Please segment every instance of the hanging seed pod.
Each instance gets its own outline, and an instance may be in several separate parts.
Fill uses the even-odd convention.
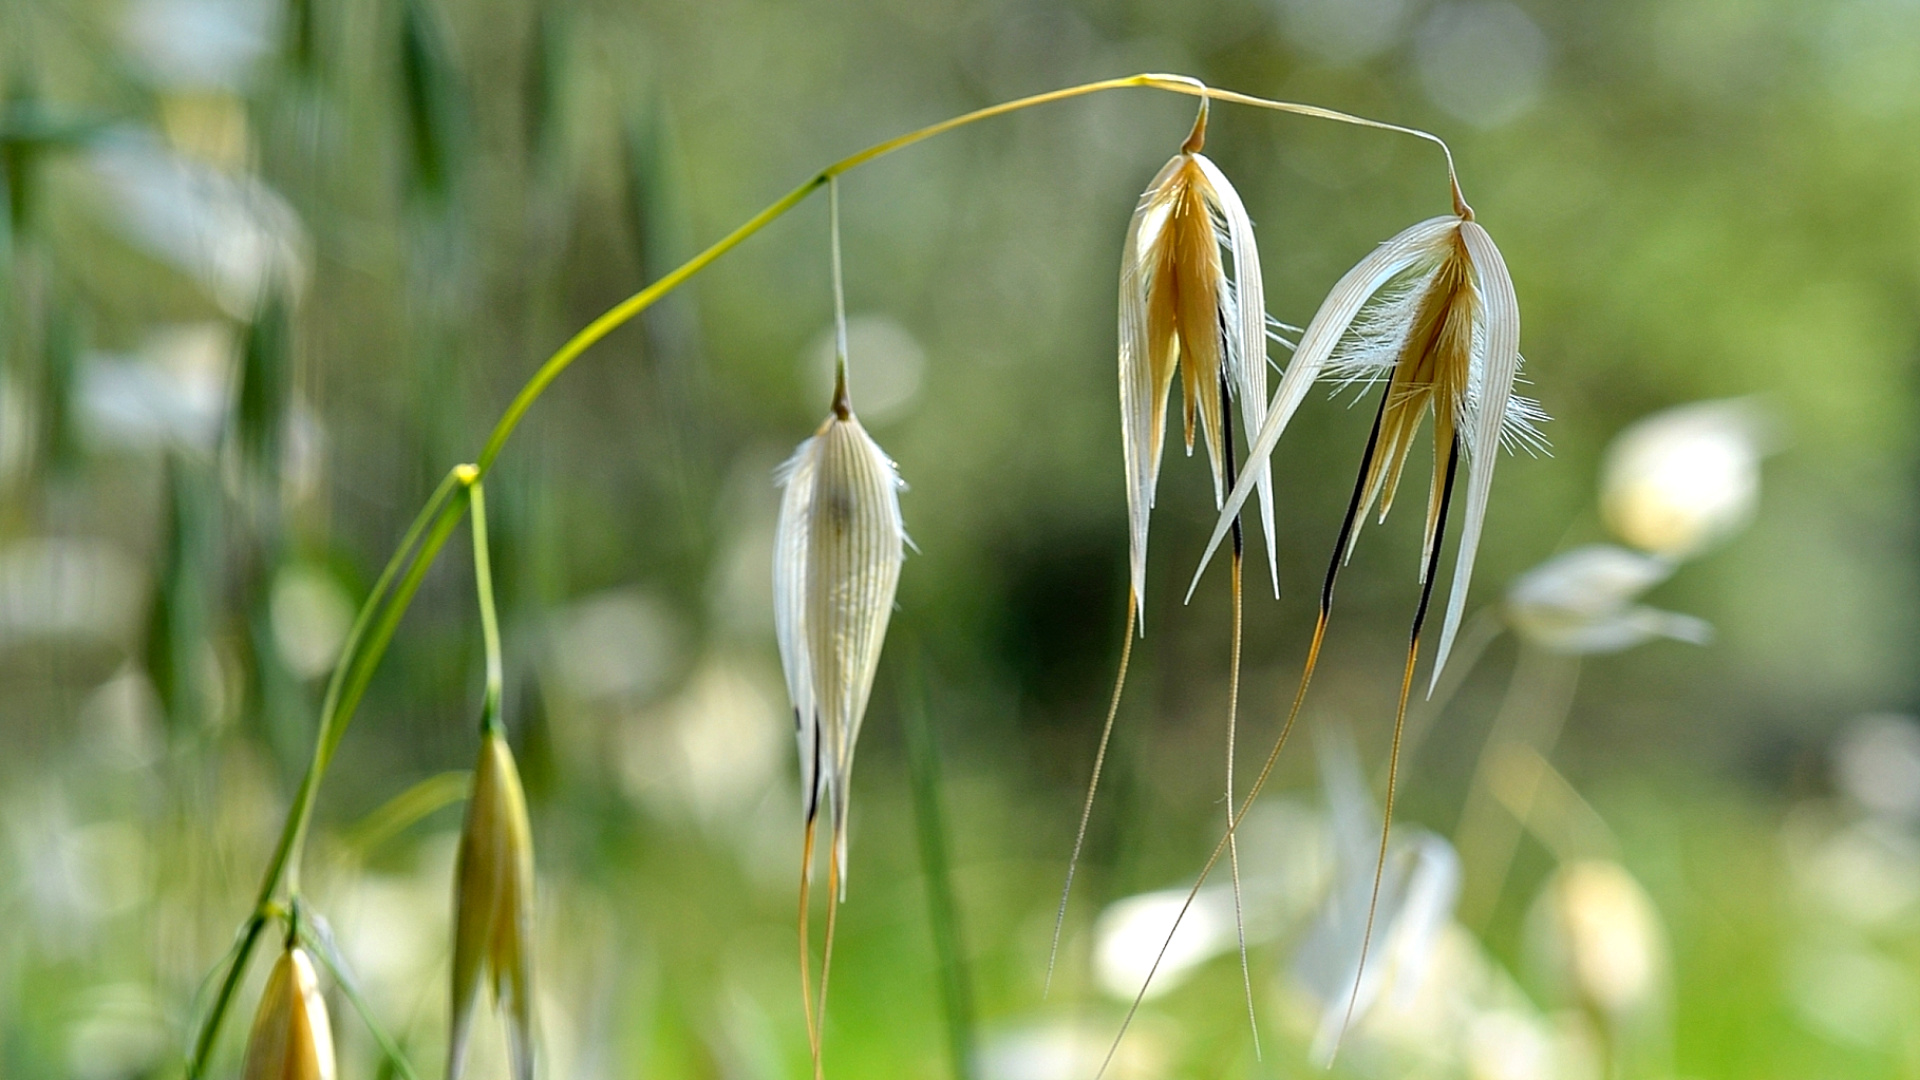
[[[776,632],[797,724],[806,819],[811,826],[823,803],[828,807],[840,890],[844,893],[849,782],[855,744],[868,702],[897,588],[906,539],[897,496],[902,485],[894,465],[852,414],[842,382],[831,415],[782,468],[778,478],[785,488],[777,529],[774,574]]]
[[[463,1071],[473,1015],[483,983],[491,982],[507,1032],[514,1080],[532,1080],[533,1046],[530,952],[534,879],[532,845],[526,804],[514,760],[504,738],[496,730],[484,733],[456,869],[455,929],[448,1079],[458,1080]]]
[[[1185,448],[1192,453],[1197,417],[1212,467],[1216,506],[1220,505],[1230,473],[1226,395],[1238,398],[1248,433],[1260,431],[1267,419],[1266,320],[1261,270],[1251,222],[1237,192],[1217,166],[1200,152],[1207,117],[1204,107],[1183,149],[1163,167],[1141,197],[1128,229],[1122,257],[1119,308],[1119,377],[1130,530],[1130,580],[1136,604],[1143,606],[1149,518],[1155,498],[1171,386],[1177,370],[1182,379]],[[1245,480],[1260,489],[1262,523],[1277,594],[1270,473],[1265,461],[1251,462]]]
[[[242,1075],[245,1080],[334,1080],[336,1070],[328,1014],[311,960],[303,948],[292,945],[285,950],[269,974],[248,1042]]]
[[[1428,504],[1421,582],[1428,583],[1451,489],[1447,478],[1457,458],[1467,460],[1466,502],[1447,611],[1431,677],[1436,681],[1445,664],[1462,615],[1489,498],[1497,452],[1502,445],[1542,446],[1538,426],[1545,418],[1537,403],[1512,393],[1519,374],[1519,312],[1511,278],[1496,245],[1462,201],[1457,212],[1420,222],[1389,239],[1354,267],[1335,285],[1309,324],[1248,454],[1248,470],[1228,498],[1200,566],[1205,567],[1250,493],[1256,464],[1263,465],[1313,382],[1325,374],[1351,383],[1387,382],[1354,505],[1343,528],[1337,562],[1350,551],[1362,517],[1378,502],[1384,520],[1420,422],[1429,410],[1435,417],[1435,474]],[[1391,291],[1385,287],[1404,276],[1408,284]]]

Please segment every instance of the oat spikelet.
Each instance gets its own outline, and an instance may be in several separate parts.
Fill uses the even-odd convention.
[[[534,870],[530,827],[524,796],[512,754],[498,731],[484,732],[458,858],[456,876],[452,1003],[447,1077],[458,1080],[463,1071],[473,1016],[483,983],[490,981],[505,1020],[514,1080],[531,1080],[533,1073],[531,946]]]
[[[906,540],[897,495],[902,486],[894,465],[854,416],[841,385],[832,414],[780,470],[778,479],[785,487],[776,533],[774,575],[776,633],[796,721],[806,819],[810,824],[826,806],[832,830],[831,858],[839,870],[838,889],[844,894],[850,773],[856,743],[877,668],[897,588]]]
[[[1381,245],[1338,282],[1304,332],[1249,455],[1249,463],[1264,463],[1314,381],[1328,375],[1348,381],[1388,383],[1375,433],[1337,560],[1351,550],[1361,517],[1377,504],[1384,520],[1422,419],[1430,410],[1435,416],[1435,473],[1429,496],[1421,579],[1426,584],[1444,511],[1445,474],[1455,441],[1468,466],[1461,536],[1443,630],[1431,677],[1437,682],[1460,623],[1489,496],[1497,451],[1503,443],[1539,447],[1537,425],[1544,417],[1536,404],[1512,393],[1519,374],[1519,313],[1511,279],[1492,237],[1464,211],[1419,222]],[[1252,488],[1244,479],[1228,498],[1201,565],[1211,559]],[[1382,292],[1398,278],[1408,284]]]
[[[328,1016],[312,962],[303,947],[289,946],[281,955],[268,977],[248,1042],[242,1075],[245,1080],[334,1080],[336,1069]]]
[[[1197,421],[1211,461],[1217,507],[1224,496],[1228,434],[1219,387],[1224,385],[1240,403],[1246,432],[1260,431],[1267,420],[1266,319],[1262,279],[1251,221],[1237,192],[1216,165],[1200,153],[1207,117],[1204,107],[1184,147],[1157,174],[1140,199],[1125,237],[1119,287],[1119,378],[1130,531],[1130,581],[1136,604],[1144,601],[1149,516],[1154,503],[1171,387],[1176,371],[1182,378],[1184,444],[1191,454]],[[1262,523],[1277,596],[1270,475],[1264,459],[1247,470],[1243,484],[1260,490]]]

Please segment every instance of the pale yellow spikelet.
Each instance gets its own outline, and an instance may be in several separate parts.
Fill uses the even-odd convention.
[[[844,891],[850,774],[858,733],[867,707],[897,589],[906,539],[899,506],[900,481],[893,463],[862,427],[847,402],[843,386],[836,396],[833,413],[782,468],[779,479],[785,487],[776,534],[774,570],[776,632],[796,721],[807,820],[811,822],[826,804],[834,836],[833,855]]]
[[[294,944],[283,952],[268,977],[248,1042],[242,1075],[245,1080],[334,1080],[336,1069],[328,1015],[312,962],[304,949]]]
[[[1119,307],[1119,377],[1130,530],[1130,579],[1136,603],[1143,602],[1149,522],[1162,454],[1170,390],[1176,372],[1182,377],[1184,445],[1191,454],[1197,425],[1208,450],[1218,507],[1224,495],[1229,448],[1222,390],[1239,400],[1248,433],[1259,430],[1266,420],[1266,320],[1261,273],[1251,222],[1235,189],[1216,165],[1199,152],[1206,120],[1204,109],[1184,147],[1160,170],[1141,197],[1126,236],[1121,265]],[[1277,592],[1269,472],[1262,463],[1246,474],[1262,494],[1262,521]]]
[[[514,1080],[532,1080],[534,1059],[531,980],[531,944],[534,872],[530,827],[524,796],[511,751],[499,732],[484,733],[459,852],[456,876],[452,1003],[447,1074],[450,1080],[458,1080],[463,1071],[473,1015],[483,983],[491,981],[507,1032]]]
[[[1366,510],[1378,502],[1384,519],[1421,421],[1430,410],[1435,416],[1435,474],[1429,500],[1422,568],[1423,583],[1445,510],[1449,464],[1456,456],[1466,463],[1466,498],[1452,584],[1432,679],[1437,681],[1458,630],[1487,507],[1496,455],[1502,444],[1540,445],[1536,425],[1545,418],[1536,404],[1512,393],[1519,374],[1519,311],[1510,275],[1496,246],[1462,202],[1458,212],[1420,222],[1387,241],[1351,269],[1331,291],[1307,327],[1248,454],[1249,467],[1266,460],[1314,381],[1327,374],[1351,382],[1388,382],[1347,540],[1348,549]],[[1253,488],[1244,477],[1227,499],[1200,567],[1204,568]],[[1411,283],[1382,296],[1382,289],[1405,276]]]

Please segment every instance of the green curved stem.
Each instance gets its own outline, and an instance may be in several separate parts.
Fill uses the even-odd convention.
[[[451,498],[457,488],[467,488],[477,509],[483,501],[478,486],[525,415],[550,386],[587,349],[790,210],[835,177],[902,148],[979,121],[1049,103],[1115,89],[1149,88],[1405,134],[1434,143],[1444,152],[1456,212],[1471,215],[1460,193],[1449,147],[1435,134],[1310,105],[1266,99],[1208,87],[1189,76],[1147,73],[1077,85],[983,108],[885,140],[827,166],[685,263],[593,320],[544,361],[509,403],[473,463],[452,469],[415,519],[355,619],[323,700],[314,756],[301,783],[213,1006],[194,1040],[187,1071],[188,1080],[202,1078],[227,1010],[266,920],[263,914],[283,887],[291,894],[297,885],[299,863],[321,780],[381,658],[422,579],[466,508],[466,501]],[[497,711],[497,625],[489,642],[489,696]],[[492,613],[490,578],[482,577],[483,625]],[[484,550],[484,525],[476,521],[476,557]]]
[[[457,472],[450,471],[403,535],[399,545],[374,584],[350,628],[323,701],[315,753],[297,791],[249,914],[208,1013],[194,1040],[188,1062],[188,1080],[203,1076],[221,1025],[267,921],[267,914],[284,883],[290,892],[297,876],[297,853],[303,845],[322,778],[364,688],[366,679],[355,676],[358,670],[366,667],[368,675],[377,655],[369,657],[365,645],[376,618],[393,605],[388,603],[391,587],[412,556],[415,567],[407,572],[414,585],[405,592],[409,600],[433,553],[416,546],[436,516],[443,512],[458,481]],[[393,632],[388,628],[380,639],[381,651]]]
[[[482,717],[482,731],[488,734],[502,735],[501,707],[503,688],[503,660],[491,571],[484,495],[481,483],[475,478],[468,490],[471,513],[473,555],[477,599],[481,620],[486,672]]]

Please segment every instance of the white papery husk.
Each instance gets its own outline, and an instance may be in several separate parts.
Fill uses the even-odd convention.
[[[776,477],[785,488],[775,538],[774,595],[776,633],[796,722],[806,817],[812,823],[824,803],[830,816],[839,884],[844,893],[850,774],[855,746],[872,687],[893,606],[906,542],[897,494],[903,487],[893,463],[849,411],[838,411],[798,448]]]
[[[1538,445],[1532,429],[1543,418],[1537,405],[1515,397],[1513,387],[1519,376],[1519,310],[1510,275],[1492,237],[1468,215],[1448,214],[1422,221],[1391,238],[1353,267],[1332,289],[1304,331],[1247,457],[1247,474],[1228,496],[1200,567],[1204,570],[1254,486],[1247,481],[1266,466],[1280,437],[1315,381],[1333,371],[1348,379],[1391,378],[1393,361],[1381,359],[1398,355],[1424,293],[1450,268],[1464,275],[1468,292],[1459,298],[1472,322],[1464,376],[1451,402],[1433,402],[1433,409],[1448,408],[1465,460],[1465,501],[1453,577],[1432,677],[1436,684],[1458,632],[1489,500],[1497,447],[1507,442]],[[1387,286],[1411,273],[1416,279],[1407,290],[1380,295]],[[1350,333],[1355,337],[1337,366],[1331,362]],[[1438,490],[1429,501],[1429,535],[1433,530]],[[1377,305],[1362,318],[1370,302]]]
[[[1198,152],[1181,152],[1160,170],[1141,198],[1129,225],[1122,257],[1119,294],[1119,376],[1130,533],[1130,579],[1135,603],[1143,609],[1149,520],[1155,498],[1171,384],[1176,371],[1182,374],[1187,450],[1191,452],[1196,414],[1211,461],[1217,507],[1223,502],[1228,445],[1218,388],[1222,378],[1239,404],[1246,434],[1260,430],[1267,418],[1266,319],[1262,279],[1252,223],[1236,190],[1214,163]],[[1270,471],[1264,462],[1251,462],[1242,479],[1260,490],[1262,528],[1267,541],[1269,568],[1278,594]],[[1207,328],[1190,336],[1186,331],[1196,325]]]

